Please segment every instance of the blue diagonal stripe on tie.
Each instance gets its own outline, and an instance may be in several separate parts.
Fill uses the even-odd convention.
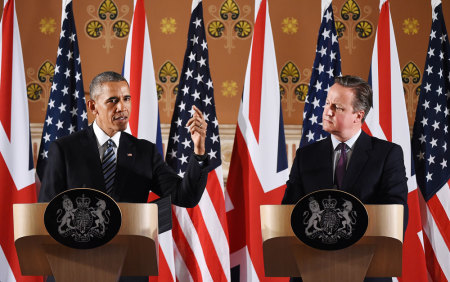
[[[114,143],[110,138],[107,142],[107,148],[103,155],[102,162],[102,168],[104,176],[106,192],[110,195],[113,189],[113,188],[116,169],[116,156],[114,152]]]

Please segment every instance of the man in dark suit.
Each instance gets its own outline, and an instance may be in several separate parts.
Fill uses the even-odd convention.
[[[357,197],[365,204],[404,204],[404,229],[405,231],[408,219],[407,198],[408,189],[402,149],[396,144],[369,136],[360,129],[372,105],[372,91],[370,85],[359,77],[349,76],[335,78],[335,84],[329,89],[323,113],[323,129],[332,135],[322,140],[298,149],[291,170],[284,197],[282,201],[283,204],[294,204],[307,194],[320,189],[336,188],[350,193]],[[343,164],[343,174],[339,171],[339,163]],[[384,281],[379,279],[373,280],[366,279],[365,281]],[[390,277],[387,281],[391,281]]]
[[[172,201],[177,205],[185,207],[194,207],[199,201],[205,188],[208,172],[205,151],[206,122],[200,110],[195,108],[195,115],[187,122],[194,145],[194,153],[191,157],[187,170],[183,179],[176,174],[163,160],[153,143],[135,137],[125,132],[131,111],[131,95],[128,83],[121,75],[113,72],[104,72],[95,77],[91,83],[90,88],[91,99],[86,103],[89,109],[95,117],[95,121],[86,129],[54,141],[50,148],[48,164],[45,170],[39,197],[39,201],[49,201],[60,192],[72,188],[86,187],[100,190],[109,194],[117,201],[124,202],[146,202],[150,190],[161,196],[171,195]],[[109,178],[105,179],[102,163],[108,143],[112,144],[114,155],[112,164],[116,166]]]
[[[45,170],[39,197],[39,202],[48,202],[59,193],[67,189],[84,187],[93,188],[107,193],[117,201],[122,202],[147,202],[148,196],[150,190],[162,197],[170,195],[173,203],[183,207],[195,207],[200,200],[206,185],[208,170],[208,162],[205,152],[205,139],[207,125],[201,111],[194,106],[195,113],[191,119],[187,122],[194,145],[194,152],[189,161],[188,167],[183,178],[179,177],[164,161],[153,143],[134,137],[126,132],[131,110],[131,101],[132,97],[128,83],[121,75],[113,72],[105,72],[95,76],[90,85],[91,100],[86,103],[89,109],[95,117],[95,121],[86,129],[54,141],[50,147],[47,166]],[[122,277],[120,281],[148,281],[148,277]],[[50,276],[48,281],[53,281]]]

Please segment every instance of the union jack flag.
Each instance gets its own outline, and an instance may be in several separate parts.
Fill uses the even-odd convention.
[[[449,103],[450,95],[450,48],[448,34],[446,30],[442,9],[441,1],[433,1],[432,24],[421,89],[417,107],[413,132],[412,147],[418,185],[426,202],[424,226],[424,244],[428,271],[434,281],[450,281],[450,190],[449,186],[450,168],[448,162],[450,158],[450,151],[447,147],[450,139],[449,131],[450,115]]]
[[[227,222],[226,221],[224,191],[218,121],[216,115],[212,80],[210,75],[208,49],[203,18],[202,1],[194,0],[192,4],[192,11],[190,20],[187,45],[174,112],[172,119],[166,158],[166,162],[175,169],[179,176],[183,177],[188,164],[188,160],[194,150],[194,145],[191,139],[187,122],[194,115],[193,104],[201,110],[208,124],[205,145],[210,168],[206,189],[197,207],[189,209],[174,207],[173,228],[175,259],[175,266],[178,280],[185,281],[190,277],[192,281],[230,281],[230,271]]]
[[[51,142],[61,137],[83,129],[88,126],[86,107],[81,68],[81,62],[73,13],[72,1],[63,0],[63,4],[60,39],[58,47],[56,64],[54,74],[43,130],[42,137],[37,164],[37,171],[38,175],[42,180],[48,157],[48,152]]]
[[[338,39],[337,32],[336,32],[332,5],[331,1],[322,1],[322,7],[325,8],[323,14],[317,42],[316,55],[312,71],[308,94],[305,103],[303,118],[303,131],[300,146],[303,146],[325,138],[329,134],[322,129],[322,114],[329,88],[334,84],[334,76],[341,76],[341,62]]]

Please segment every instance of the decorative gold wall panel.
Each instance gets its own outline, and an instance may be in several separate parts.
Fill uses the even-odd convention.
[[[221,124],[235,124],[240,101],[253,28],[254,2],[249,0],[204,0],[204,19],[207,27],[211,74],[214,84],[218,119]],[[318,29],[320,24],[320,0],[268,0],[276,52],[285,125],[300,125],[304,104],[304,95],[308,87],[311,69],[314,60]],[[133,0],[73,0],[76,25],[79,40],[85,91],[87,93],[90,80],[98,73],[107,70],[121,71],[133,10]],[[52,68],[55,61],[60,31],[61,0],[15,0],[21,35],[29,98],[30,118],[32,123],[43,123],[48,99]],[[161,123],[170,123],[187,39],[187,30],[191,7],[191,0],[145,0],[160,107]],[[395,31],[410,124],[412,126],[426,55],[431,22],[431,5],[429,0],[391,0],[391,13]],[[379,0],[334,0],[333,4],[337,27],[342,35],[339,39],[343,73],[368,77],[372,50],[378,19]],[[450,2],[443,0],[443,8],[448,30],[450,27]]]

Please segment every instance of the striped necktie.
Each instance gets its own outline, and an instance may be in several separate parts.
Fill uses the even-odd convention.
[[[114,147],[115,143],[110,138],[107,142],[107,148],[103,155],[102,162],[102,169],[104,177],[105,183],[106,192],[110,195],[111,195],[113,189],[115,176],[116,174],[116,156],[114,151]]]

